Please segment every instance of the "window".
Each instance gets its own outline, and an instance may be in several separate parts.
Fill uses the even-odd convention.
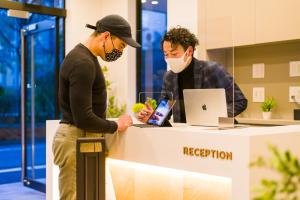
[[[140,24],[137,30],[141,30],[141,35],[140,35],[142,47],[138,55],[141,59],[137,65],[139,67],[137,70],[137,95],[138,101],[144,102],[146,97],[150,97],[157,100],[159,99],[162,86],[163,82],[163,76],[166,70],[166,64],[164,58],[163,52],[161,51],[160,44],[162,38],[166,31],[167,27],[167,0],[154,1],[152,0],[145,0],[138,4],[140,8],[138,13]]]
[[[12,17],[7,15],[7,9],[13,9],[22,3],[0,3],[0,40],[0,146],[0,160],[5,160],[5,162],[0,162],[0,184],[15,182],[19,182],[21,179],[22,156],[21,135],[21,127],[22,121],[25,123],[25,141],[24,145],[26,152],[24,163],[26,168],[23,183],[26,178],[31,181],[35,181],[41,184],[31,184],[33,188],[37,185],[43,185],[37,189],[43,192],[45,188],[46,158],[46,147],[45,142],[46,130],[45,126],[46,120],[58,118],[57,91],[57,78],[59,67],[64,55],[64,15],[56,15],[57,11],[65,12],[65,9],[58,9],[48,8],[47,13],[42,14],[43,10],[41,8],[39,14],[30,11],[31,7],[27,5],[30,13],[28,19]],[[24,58],[25,68],[25,93],[24,98],[25,106],[25,119],[21,121],[21,86],[23,85],[21,81],[21,58]],[[25,41],[22,46],[22,37],[21,30],[27,31],[24,37]],[[43,1],[26,1],[29,3],[35,3]],[[49,3],[54,1],[44,1]]]

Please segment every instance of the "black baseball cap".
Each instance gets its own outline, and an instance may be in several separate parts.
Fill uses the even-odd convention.
[[[91,25],[86,23],[86,27],[89,28],[93,29],[100,33],[107,31],[121,39],[126,43],[131,46],[135,48],[141,47],[141,45],[135,41],[132,37],[131,30],[131,28],[128,22],[122,17],[118,15],[109,15],[105,17],[104,17],[98,21],[97,20],[96,26]]]

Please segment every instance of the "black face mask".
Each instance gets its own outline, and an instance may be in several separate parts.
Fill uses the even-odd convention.
[[[113,45],[113,49],[112,51],[107,53],[105,50],[105,45],[102,47],[104,47],[105,57],[106,61],[109,62],[115,61],[119,58],[120,58],[123,52],[115,48],[111,37],[112,45]]]

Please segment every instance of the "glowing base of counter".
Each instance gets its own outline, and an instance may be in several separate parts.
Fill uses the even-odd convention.
[[[155,166],[113,159],[107,159],[108,166],[111,174],[117,200],[118,199],[127,199],[150,200],[156,199],[165,200],[180,200],[184,199],[189,200],[197,199],[222,200],[231,200],[231,179],[229,178],[210,175],[181,170]]]

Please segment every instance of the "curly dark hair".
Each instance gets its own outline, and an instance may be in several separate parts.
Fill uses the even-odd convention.
[[[172,43],[170,44],[180,45],[185,49],[183,50],[188,50],[186,49],[190,46],[194,47],[193,48],[193,50],[195,50],[195,46],[199,44],[199,42],[195,35],[188,30],[188,29],[180,27],[175,27],[177,28],[172,28],[167,32],[165,34],[161,42],[161,49],[163,49],[163,45],[164,41],[167,41]]]

